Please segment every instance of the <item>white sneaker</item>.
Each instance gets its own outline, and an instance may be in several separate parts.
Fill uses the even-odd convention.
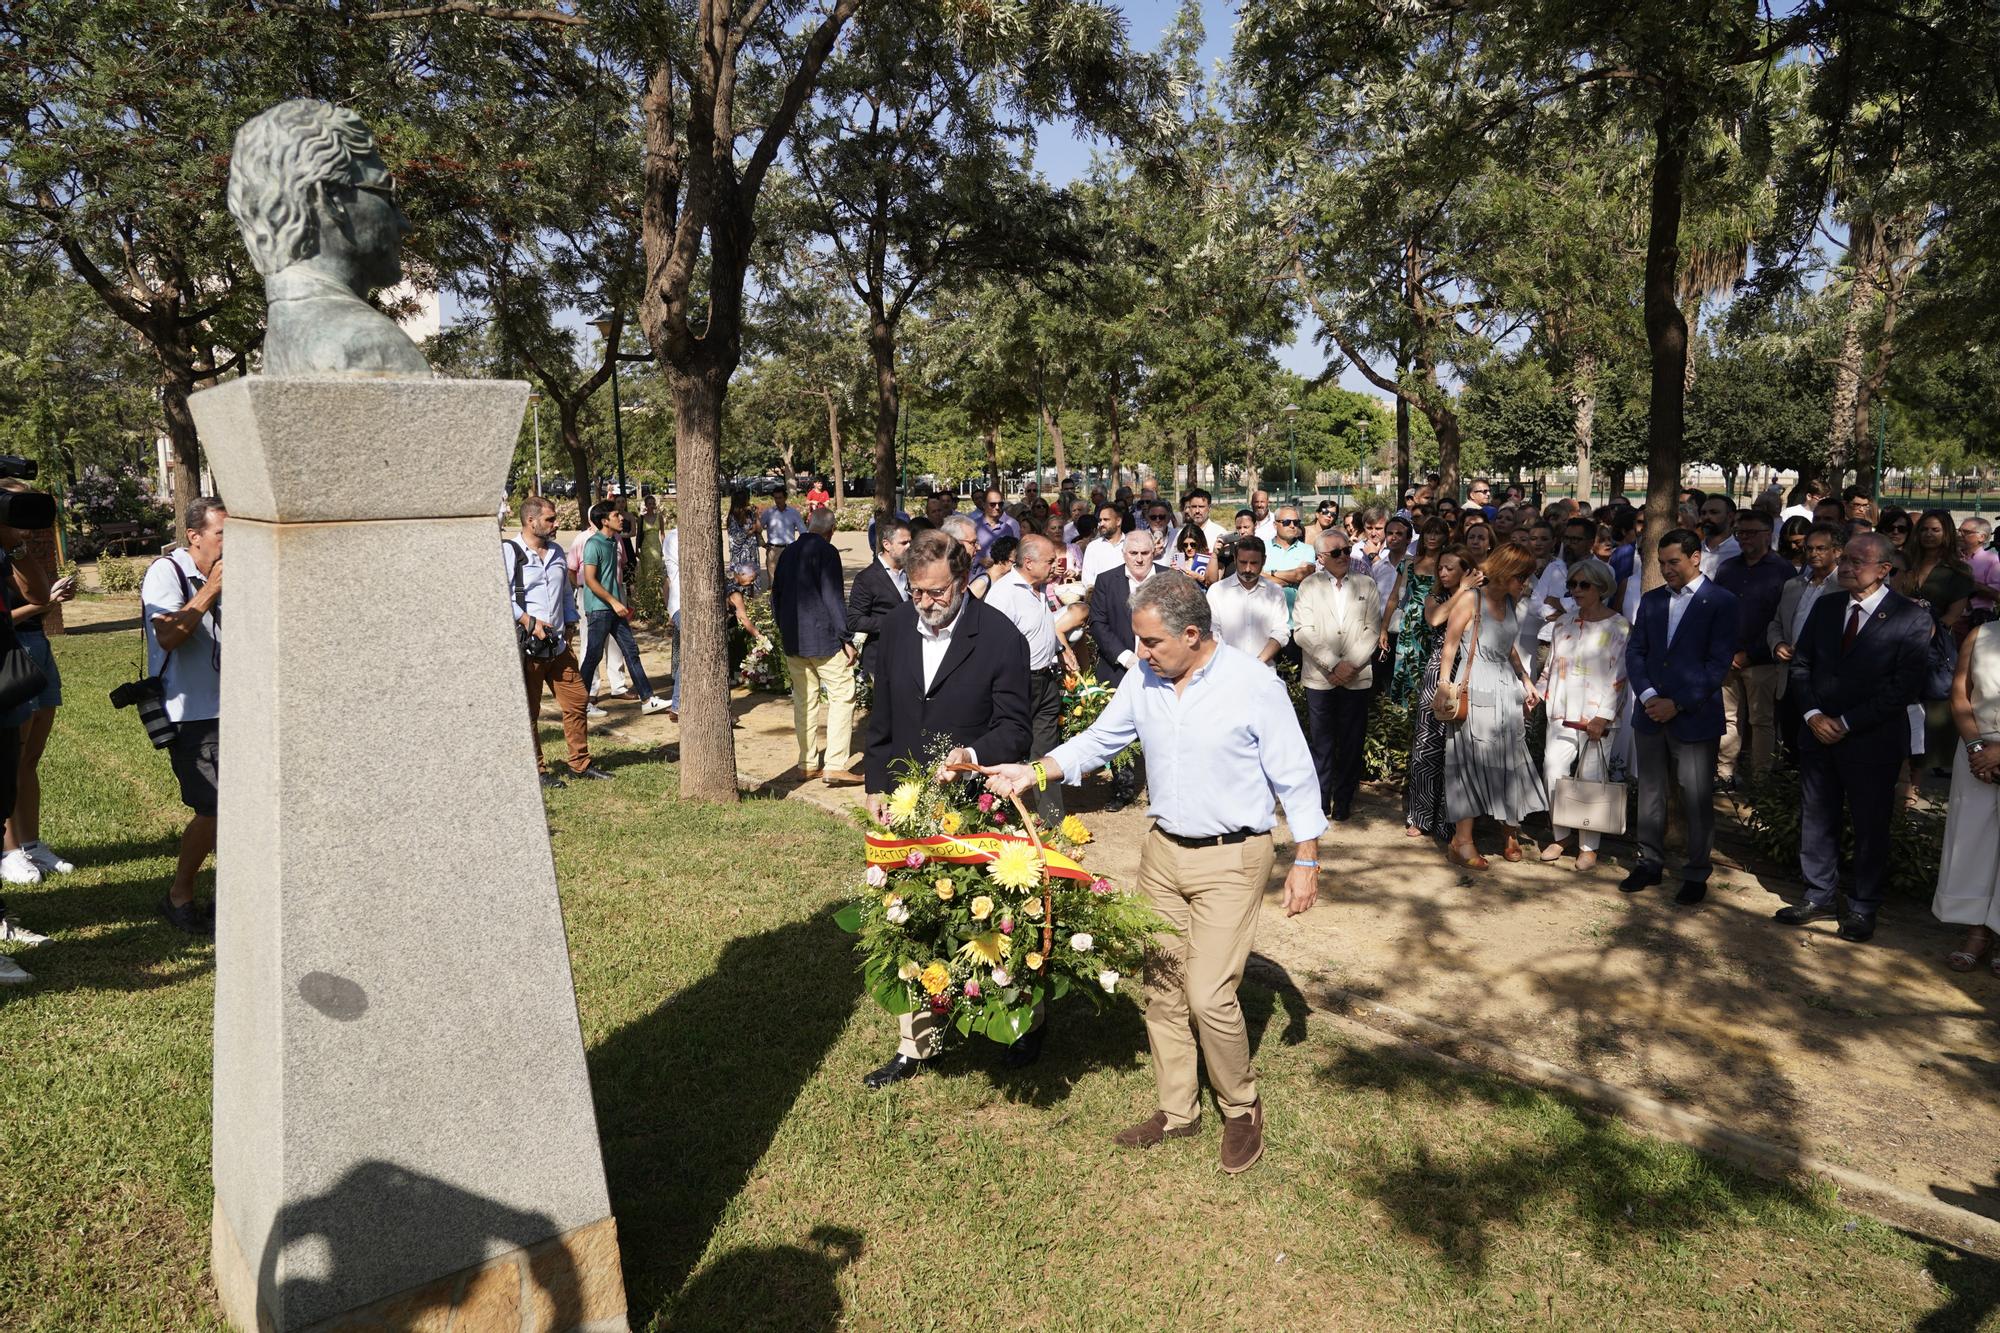
[[[585,715],[587,719],[600,719],[610,716],[607,711],[599,707],[594,702],[587,706]]]
[[[33,976],[23,969],[5,954],[0,954],[0,985],[23,985],[33,981]]]
[[[74,865],[53,852],[46,843],[38,839],[27,844],[22,848],[36,867],[46,874],[67,874],[74,871]]]
[[[667,701],[658,696],[654,695],[645,700],[640,710],[643,714],[655,714],[668,711],[670,706]]]
[[[0,943],[26,948],[45,943],[49,937],[23,927],[9,917],[0,916]]]
[[[41,883],[42,873],[23,849],[14,849],[0,856],[0,879],[9,884],[24,885],[33,885]]]

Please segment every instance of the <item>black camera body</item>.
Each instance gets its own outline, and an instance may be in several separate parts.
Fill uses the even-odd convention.
[[[123,684],[110,691],[109,699],[115,709],[136,707],[140,719],[155,749],[163,749],[173,741],[177,725],[168,717],[164,705],[164,687],[160,676],[150,676],[139,680]]]

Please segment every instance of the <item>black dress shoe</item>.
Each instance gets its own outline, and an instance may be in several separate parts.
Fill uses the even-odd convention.
[[[1003,1051],[1002,1064],[1009,1069],[1022,1069],[1033,1065],[1041,1054],[1047,1028],[1047,1021],[1020,1037]]]
[[[1110,813],[1120,812],[1127,808],[1127,802],[1122,795],[1114,793],[1104,806],[1105,812]]]
[[[1675,904],[1681,906],[1694,906],[1704,901],[1707,893],[1707,885],[1705,881],[1684,880],[1674,900]]]
[[[1872,918],[1850,913],[1840,917],[1837,933],[1840,938],[1850,942],[1861,943],[1869,941],[1875,932],[1875,923]]]
[[[891,1084],[915,1077],[925,1069],[926,1061],[908,1057],[899,1053],[888,1062],[863,1077],[864,1086],[872,1090],[878,1090]]]
[[[1830,905],[1817,905],[1808,900],[1799,904],[1779,909],[1774,915],[1774,919],[1781,924],[1800,926],[1806,925],[1814,921],[1833,918],[1838,914]]]
[[[543,773],[539,775],[540,786],[545,789],[564,789],[567,784],[562,778],[552,773]]]
[[[1345,823],[1351,819],[1351,809],[1336,806],[1330,813],[1330,821],[1337,823]]]
[[[1662,873],[1656,868],[1640,865],[1631,869],[1617,886],[1622,893],[1633,893],[1661,884]]]

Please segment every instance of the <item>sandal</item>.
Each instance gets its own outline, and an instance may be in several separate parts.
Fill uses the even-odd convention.
[[[1446,850],[1448,862],[1474,870],[1486,870],[1489,866],[1487,859],[1477,853],[1476,846],[1469,844],[1465,844],[1468,850],[1461,852],[1459,843],[1454,841],[1447,844]]]
[[[1598,861],[1597,852],[1590,850],[1583,850],[1578,853],[1574,869],[1580,872],[1584,872],[1594,869]]]
[[[1967,937],[1965,946],[1948,954],[1946,960],[1948,968],[1955,972],[1964,973],[1972,971],[1992,946],[1993,941],[1992,934],[1986,927],[1972,927]]]
[[[1419,838],[1425,836],[1424,831],[1415,825],[1406,825],[1405,832],[1405,836],[1411,838]]]
[[[1509,862],[1520,862],[1525,858],[1516,836],[1509,835],[1501,853],[1503,858]]]

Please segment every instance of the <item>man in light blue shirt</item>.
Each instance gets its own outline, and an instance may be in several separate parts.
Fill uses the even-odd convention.
[[[1138,661],[1093,727],[1032,764],[1008,764],[986,769],[993,791],[1005,797],[1059,780],[1074,785],[1137,738],[1143,746],[1153,824],[1144,841],[1138,885],[1180,934],[1162,939],[1146,976],[1148,1034],[1159,1095],[1159,1111],[1115,1137],[1121,1145],[1144,1148],[1199,1132],[1198,1060],[1206,1065],[1224,1121],[1221,1165],[1234,1175],[1255,1163],[1263,1148],[1263,1116],[1237,993],[1274,856],[1275,799],[1282,802],[1297,851],[1284,888],[1288,916],[1309,910],[1317,895],[1317,838],[1326,826],[1314,763],[1283,683],[1266,665],[1213,637],[1206,593],[1191,576],[1172,570],[1156,572],[1133,591],[1130,614]]]
[[[587,733],[588,692],[575,653],[579,615],[569,589],[567,561],[563,549],[555,543],[556,517],[554,505],[544,497],[530,494],[521,504],[521,536],[501,542],[502,562],[512,616],[530,639],[544,645],[531,654],[524,649],[522,663],[529,708],[530,726],[541,784],[544,788],[563,788],[567,782],[549,770],[538,737],[544,687],[557,699],[564,731],[570,777],[581,780],[605,780],[612,774],[592,764]],[[550,652],[545,644],[552,638],[557,646]]]

